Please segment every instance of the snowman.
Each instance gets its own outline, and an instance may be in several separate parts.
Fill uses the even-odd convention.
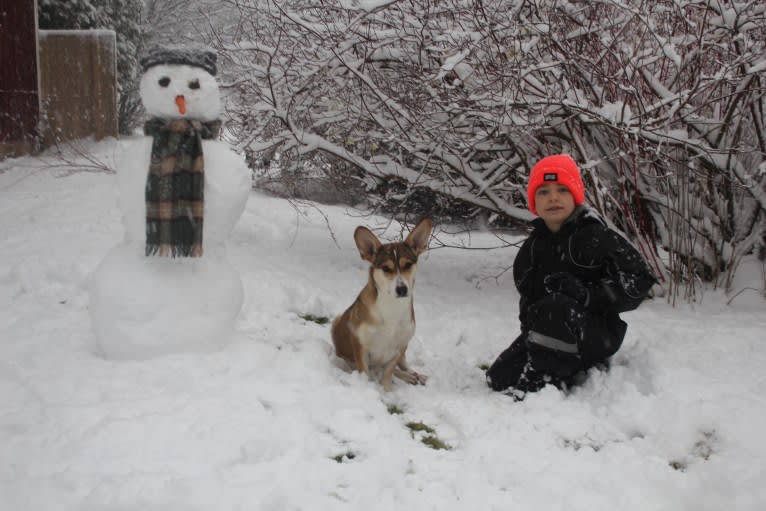
[[[224,347],[243,303],[243,286],[239,275],[226,258],[225,242],[243,211],[251,187],[249,171],[243,159],[218,140],[220,103],[216,74],[216,55],[212,51],[189,48],[152,49],[141,61],[143,73],[140,83],[140,96],[149,118],[144,127],[145,136],[126,142],[117,166],[117,180],[126,238],[109,252],[93,274],[90,292],[90,313],[99,353],[111,359],[145,359],[173,353],[211,351]]]

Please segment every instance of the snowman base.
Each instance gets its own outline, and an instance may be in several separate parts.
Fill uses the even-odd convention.
[[[158,257],[147,257],[132,244],[123,243],[114,247],[97,268],[91,281],[90,300],[90,314],[96,338],[96,351],[107,359],[140,360],[178,353],[217,351],[224,347],[231,338],[234,323],[243,303],[244,292],[240,276],[222,254],[223,249],[207,251],[203,257],[177,259]]]

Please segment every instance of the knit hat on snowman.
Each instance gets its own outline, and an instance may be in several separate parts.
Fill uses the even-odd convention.
[[[172,47],[156,47],[149,50],[144,57],[139,61],[143,72],[154,66],[161,65],[181,65],[197,67],[204,69],[214,77],[217,73],[217,65],[216,67],[217,55],[212,50],[204,48]]]
[[[530,173],[527,190],[527,198],[530,211],[536,215],[535,194],[538,188],[544,184],[555,183],[566,186],[572,195],[576,206],[583,204],[585,200],[585,188],[581,176],[580,170],[572,157],[567,154],[558,154],[543,158],[534,165]]]

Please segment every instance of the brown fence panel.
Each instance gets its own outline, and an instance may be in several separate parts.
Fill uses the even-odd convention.
[[[36,8],[35,0],[0,0],[0,156],[13,155],[31,150],[34,146],[35,133],[39,115],[38,77],[37,71]]]
[[[118,135],[118,123],[116,72],[116,42],[114,30],[40,30],[39,34],[40,56],[40,77],[42,106],[46,126],[43,135],[43,145],[48,146],[65,141],[92,136],[97,140],[105,137]]]

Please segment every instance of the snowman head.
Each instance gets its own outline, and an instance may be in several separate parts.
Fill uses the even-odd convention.
[[[171,119],[180,119],[185,118],[206,121],[218,119],[220,112],[220,98],[218,85],[215,79],[216,69],[216,54],[209,50],[182,48],[154,48],[140,61],[144,73],[140,82],[140,95],[144,106],[149,116]]]

